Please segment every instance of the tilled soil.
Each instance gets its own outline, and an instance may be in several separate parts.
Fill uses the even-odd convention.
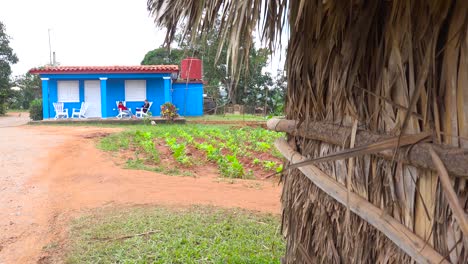
[[[95,208],[127,206],[145,204],[150,205],[183,206],[199,204],[227,207],[237,207],[276,214],[280,212],[280,186],[275,181],[237,180],[235,182],[219,180],[216,171],[211,168],[198,168],[192,174],[196,177],[169,176],[152,172],[123,169],[111,155],[95,148],[96,138],[119,130],[114,128],[55,126],[20,126],[28,120],[24,113],[20,118],[16,113],[14,116],[0,117],[0,205],[0,263],[51,263],[61,262],[61,253],[66,244],[68,222],[83,213]]]

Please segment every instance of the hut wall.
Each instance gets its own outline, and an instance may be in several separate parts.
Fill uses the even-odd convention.
[[[289,8],[290,39],[287,56],[288,88],[286,111],[287,118],[306,124],[311,121],[323,121],[350,126],[357,120],[359,128],[382,134],[396,135],[403,133],[433,132],[435,142],[468,148],[468,1],[443,0],[439,1],[408,0],[380,1],[333,1],[311,0],[307,1],[291,1]],[[385,236],[354,214],[346,218],[346,208],[327,196],[296,169],[291,169],[281,177],[284,184],[282,197],[283,213],[283,231],[287,239],[286,263],[408,263],[412,260]],[[361,195],[412,230],[453,263],[468,263],[468,238],[464,237],[450,210],[436,173],[395,162],[386,161],[371,155],[357,157],[351,165],[349,159],[318,164],[323,171],[345,186],[348,173],[352,179],[351,190]],[[317,157],[335,152],[350,145],[338,146],[291,136],[289,140],[303,156]],[[452,178],[453,186],[464,209],[468,212],[468,193],[466,179]]]

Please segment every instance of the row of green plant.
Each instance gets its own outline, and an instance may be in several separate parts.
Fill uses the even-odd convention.
[[[155,145],[155,141],[164,142],[171,151],[174,158],[177,162],[184,166],[189,166],[195,163],[194,157],[187,155],[189,146],[197,149],[205,154],[204,159],[216,163],[220,172],[224,177],[235,178],[248,178],[252,177],[252,170],[244,168],[246,164],[240,160],[250,160],[252,164],[262,167],[264,171],[277,172],[282,170],[282,164],[277,159],[273,158],[270,160],[260,160],[259,155],[267,152],[269,157],[281,157],[279,153],[272,147],[273,141],[283,134],[270,131],[260,128],[207,125],[160,125],[153,127],[140,127],[140,129],[125,132],[107,137],[101,141],[101,148],[108,150],[124,149],[130,146],[135,149],[136,157],[140,159],[157,164],[159,161],[159,154]],[[113,145],[113,149],[105,146],[109,144]]]
[[[153,134],[157,137],[166,137],[166,141],[169,145],[182,146],[192,146],[200,150],[205,153],[205,157],[208,161],[212,161],[217,164],[221,174],[226,177],[235,178],[247,178],[251,177],[252,172],[246,170],[239,158],[244,157],[253,160],[254,165],[257,165],[255,156],[261,153],[270,153],[274,156],[281,157],[272,146],[274,140],[281,136],[281,133],[277,133],[260,128],[245,127],[241,128],[226,126],[188,125],[186,126],[160,126],[152,129]],[[267,171],[280,171],[283,165],[279,162],[270,160],[262,160],[262,167]],[[189,159],[182,150],[173,149],[174,158],[183,164],[190,164]]]

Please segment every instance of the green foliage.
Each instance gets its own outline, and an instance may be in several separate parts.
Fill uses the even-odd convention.
[[[256,150],[263,152],[268,151],[271,147],[271,145],[265,142],[258,142],[254,143],[256,144]]]
[[[190,165],[191,163],[190,159],[187,157],[186,152],[185,144],[178,144],[177,142],[177,138],[169,137],[167,137],[166,140],[167,145],[168,145],[172,152],[174,158],[180,163],[184,165]]]
[[[67,263],[218,263],[280,263],[280,257],[284,254],[285,243],[278,231],[280,223],[278,216],[253,213],[247,211],[235,209],[220,209],[212,207],[194,207],[187,209],[168,209],[159,207],[147,208],[135,208],[118,211],[104,212],[79,218],[73,222],[71,233],[71,249],[67,256]],[[149,232],[156,232],[146,236],[136,236],[126,239],[110,240],[113,238]]]
[[[222,175],[229,178],[244,178],[246,175],[243,166],[239,161],[235,155],[227,155],[223,157],[220,157],[217,161],[217,163],[220,169]]]
[[[115,133],[101,139],[98,145],[99,148],[106,151],[116,151],[120,149],[128,149],[130,141],[129,137],[130,133],[126,132],[122,133]]]
[[[180,65],[181,60],[184,58],[184,51],[180,49],[171,49],[170,51],[166,48],[162,47],[150,51],[146,54],[141,64],[142,65]]]
[[[133,140],[139,148],[141,151],[149,156],[149,160],[155,163],[159,163],[159,154],[155,146],[153,139],[152,133],[147,131],[145,132],[137,130],[134,134]]]
[[[18,60],[17,56],[9,45],[10,43],[10,37],[6,33],[6,29],[3,23],[0,20],[0,115],[6,114],[6,106],[7,100],[15,93],[9,88],[13,85],[10,82],[11,68],[11,64],[15,64]]]
[[[131,147],[135,149],[135,153],[138,159],[138,154],[143,154],[147,162],[150,162],[155,164],[159,163],[159,154],[153,141],[153,136],[151,132],[138,130],[136,131],[127,131],[125,132],[112,134],[100,140],[98,147],[103,150],[108,151],[117,151],[121,149],[129,149],[131,145]]]
[[[251,104],[258,103],[256,98],[257,94],[264,94],[265,88],[273,83],[270,74],[263,72],[263,68],[267,65],[270,52],[268,49],[257,49],[254,44],[250,49],[248,65],[244,65],[240,72],[240,77],[238,82],[233,81],[235,76],[231,76],[231,69],[232,65],[228,65],[227,60],[227,43],[224,43],[218,54],[218,49],[221,39],[219,36],[221,25],[220,19],[216,19],[214,26],[203,38],[199,39],[195,45],[189,44],[191,36],[190,32],[184,34],[180,31],[176,32],[175,40],[180,47],[186,50],[188,55],[203,58],[203,78],[207,83],[205,89],[205,93],[217,100],[221,102],[220,87],[227,92],[227,101],[234,104],[238,103]]]
[[[271,113],[275,115],[284,115],[284,111],[285,99],[287,87],[287,79],[285,75],[284,75],[282,71],[278,71],[277,75],[274,79],[274,82],[272,87],[270,91],[270,94],[267,100],[267,103]]]
[[[226,114],[224,115],[206,115],[198,117],[184,117],[189,121],[239,121],[263,121],[266,119],[262,116],[255,115],[249,114]]]
[[[276,172],[279,173],[283,171],[283,164],[281,164],[276,168]]]
[[[12,95],[8,101],[8,107],[11,109],[29,109],[30,103],[35,99],[41,98],[41,81],[39,75],[33,75],[29,73],[18,77],[14,80],[13,84],[20,89],[17,91],[13,91]]]
[[[42,99],[36,99],[31,102],[29,109],[30,118],[33,120],[42,120],[43,118],[43,108]]]
[[[169,120],[173,120],[174,118],[178,117],[178,112],[177,114],[178,109],[172,103],[168,102],[167,102],[162,105],[161,106],[161,111],[160,113],[161,117],[165,118]]]
[[[263,165],[265,169],[272,171],[276,170],[277,165],[276,162],[272,161],[271,161],[265,160],[267,161],[263,161]]]
[[[281,163],[273,160],[267,161],[263,161],[258,158],[258,153],[268,153],[280,157],[282,156],[275,149],[271,147],[274,141],[283,134],[266,130],[261,128],[255,128],[247,127],[234,129],[229,126],[199,125],[161,125],[157,126],[137,126],[136,131],[129,131],[113,135],[103,139],[100,144],[102,149],[116,151],[116,150],[129,147],[128,141],[134,150],[141,158],[150,157],[149,161],[157,164],[159,157],[154,142],[162,138],[171,151],[173,157],[180,164],[186,166],[192,166],[200,161],[188,155],[187,150],[189,146],[196,148],[204,153],[204,159],[217,165],[220,173],[223,177],[234,178],[253,178],[253,173],[246,170],[246,161],[254,159],[252,163],[247,163],[257,166],[265,171],[273,171],[281,166]],[[126,144],[121,144],[121,139],[114,135],[121,135],[128,138]]]

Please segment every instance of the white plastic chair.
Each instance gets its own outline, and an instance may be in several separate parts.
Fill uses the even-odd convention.
[[[153,103],[154,102],[149,102],[149,106],[146,113],[142,110],[144,109],[142,108],[137,109],[136,114],[135,113],[136,117],[141,118],[146,117],[144,116],[148,116],[148,112],[150,112],[151,107]]]
[[[64,109],[64,103],[62,102],[56,102],[58,103],[53,103],[54,109],[56,114],[55,115],[55,119],[63,117],[68,118],[69,118],[68,111],[68,109]]]
[[[89,106],[89,103],[85,102],[82,102],[80,109],[74,108],[72,110],[72,118],[75,118],[75,115],[78,118],[87,118],[85,114]]]
[[[124,117],[132,118],[131,117],[131,115],[129,113],[122,111],[118,108],[119,102],[122,102],[124,106],[126,106],[126,102],[124,101],[116,101],[116,105],[119,112],[117,116],[116,117],[120,119]],[[128,110],[131,114],[131,108],[128,108]]]

